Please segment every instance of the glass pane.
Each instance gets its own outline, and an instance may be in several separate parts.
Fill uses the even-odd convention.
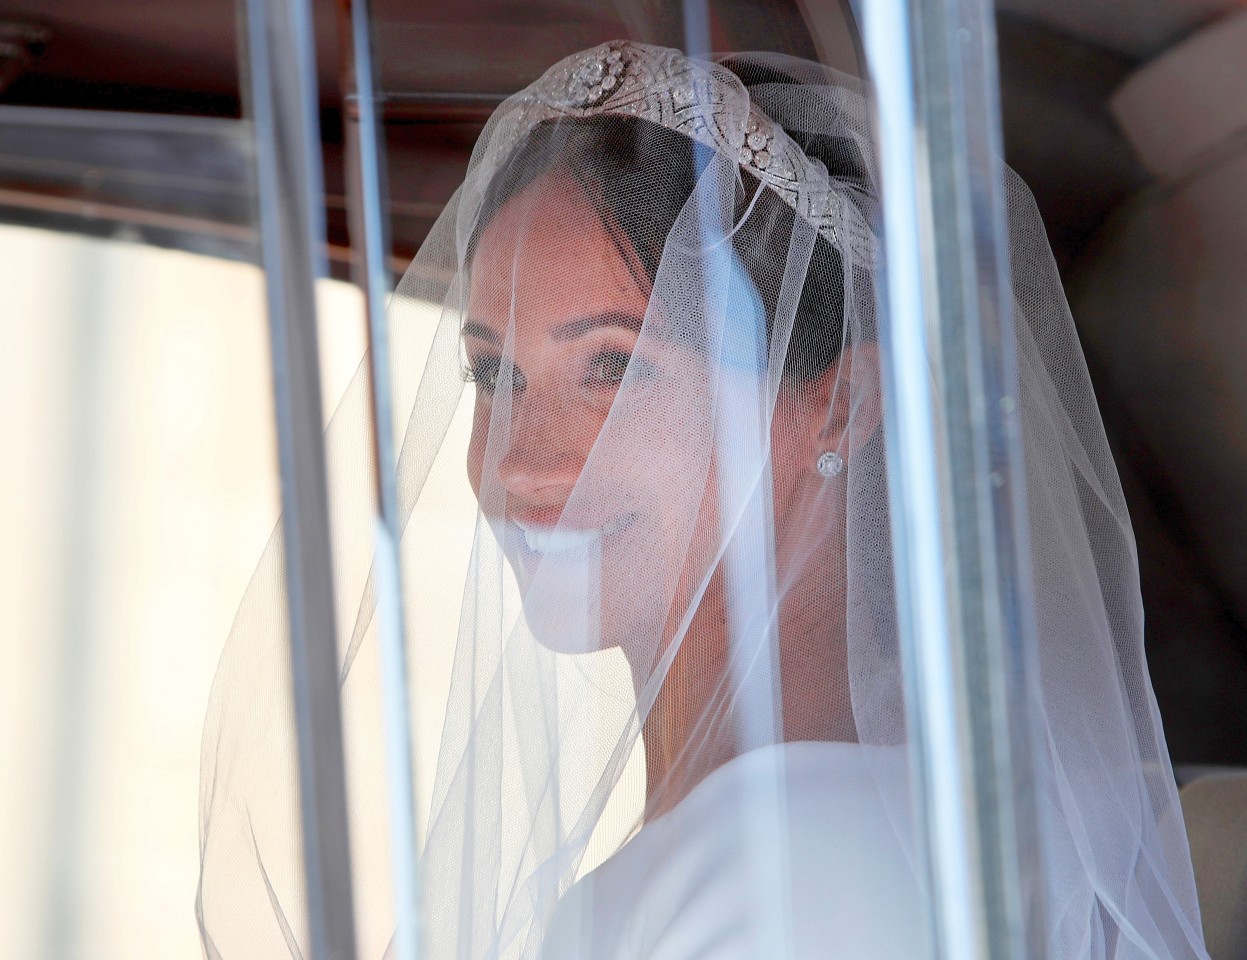
[[[1175,504],[1137,418],[1202,464],[1192,437],[1228,429],[1151,398],[1138,367],[1177,389],[1159,314],[1153,339],[1136,340],[1115,311],[1207,307],[1209,258],[1201,253],[1178,271],[1159,239],[1187,230],[1194,207],[1163,206],[1237,153],[1226,135],[1174,160],[1137,133],[1107,130],[1106,102],[1136,60],[1159,51],[1100,17],[1026,11],[1012,3],[1000,24],[1006,155],[1022,179],[994,165],[995,64],[990,21],[933,22],[902,96],[911,109],[914,213],[884,233],[897,199],[883,180],[872,93],[857,82],[859,48],[844,5],[776,2],[578,5],[573,12],[477,5],[450,14],[378,4],[375,27],[390,195],[387,203],[396,264],[405,272],[388,307],[401,581],[396,589],[378,560],[372,410],[365,371],[340,403],[327,434],[358,945],[362,957],[385,953],[395,927],[392,757],[387,757],[386,601],[402,593],[426,947],[430,957],[681,956],[729,944],[742,956],[821,955],[826,943],[866,955],[927,956],[935,942],[986,955],[1025,910],[1038,939],[1031,952],[1053,956],[1204,956],[1179,805],[1144,652],[1133,516],[1139,523],[1144,588],[1199,589],[1201,622],[1215,624],[1199,667],[1150,646],[1158,689],[1214,691],[1215,710],[1179,709],[1189,757],[1234,758],[1233,548],[1174,541]],[[233,898],[207,922],[208,935],[305,954],[300,830],[291,725],[268,727],[264,751],[242,736],[205,766],[205,784],[247,756],[240,775],[206,809],[245,809],[252,819],[218,845]],[[285,634],[280,614],[253,593],[235,624],[234,649],[244,651],[213,717],[247,717],[284,676],[280,657],[253,672],[250,643]],[[971,877],[958,892],[929,880],[950,847],[974,852],[976,825],[992,821],[998,839],[1035,821],[1031,849],[990,849],[1023,887],[1011,905]],[[918,319],[912,387],[930,436],[899,426],[890,332]],[[905,582],[927,519],[926,576],[946,630]],[[1147,76],[1112,101],[1123,128],[1150,112]],[[914,688],[942,668],[944,705],[916,716]],[[954,937],[939,924],[951,897],[982,907]],[[892,287],[906,240],[918,253],[911,301]],[[768,50],[783,55],[693,62],[670,50]],[[930,502],[898,492],[907,470],[928,468]],[[1126,390],[1092,392],[1079,334],[1088,336],[1091,371]],[[942,809],[924,789],[933,770],[955,789]],[[349,171],[359,103],[344,107]],[[1211,471],[1227,487],[1233,443]],[[1160,601],[1179,638],[1184,606]],[[1110,35],[1130,48],[1111,57],[1095,47]],[[942,723],[948,754],[931,746],[930,722]],[[930,104],[959,114],[935,130]],[[959,315],[983,311],[979,327],[956,327]]]

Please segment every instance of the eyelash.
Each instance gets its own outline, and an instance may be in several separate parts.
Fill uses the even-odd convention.
[[[497,379],[501,372],[501,358],[494,355],[488,355],[474,359],[469,358],[468,364],[463,368],[462,375],[465,382],[475,384],[479,390],[488,393],[492,393],[496,390]],[[514,378],[519,389],[523,389],[524,381],[521,373],[515,371]]]
[[[652,365],[623,350],[602,350],[593,356],[588,365],[584,386],[617,388],[631,365],[641,377],[646,378],[653,372]],[[502,367],[502,359],[494,354],[474,359],[470,358],[462,373],[464,381],[475,384],[478,389],[486,393],[494,393]],[[526,385],[526,379],[520,370],[514,370],[514,393],[521,393]]]
[[[616,350],[604,350],[596,354],[590,362],[589,367],[591,374],[600,372],[605,374],[596,380],[617,387],[621,382],[632,359],[632,355],[626,351]],[[586,385],[595,385],[586,378]]]

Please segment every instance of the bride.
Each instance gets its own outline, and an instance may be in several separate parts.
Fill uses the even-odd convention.
[[[499,108],[479,140],[465,180],[401,282],[390,319],[400,345],[433,304],[438,322],[425,366],[395,367],[405,438],[399,467],[406,557],[462,547],[470,560],[453,604],[457,634],[427,815],[423,859],[424,951],[429,958],[908,958],[931,955],[906,752],[876,338],[876,166],[862,91],[813,63],[750,54],[708,62],[636,43],[612,42],[569,58]],[[1008,189],[1040,672],[1024,705],[1043,745],[1035,762],[1047,955],[1056,958],[1204,958],[1185,836],[1143,656],[1141,611],[1131,529],[1068,311],[1030,194],[1013,178]],[[206,733],[199,923],[214,958],[303,952],[291,729],[280,706],[283,624],[268,610],[281,585],[276,547],[253,580],[217,677]],[[372,584],[356,576],[342,692],[348,734],[353,843],[376,835],[384,791],[367,787],[379,678],[361,666],[375,645]],[[413,628],[413,674],[451,642],[426,630],[449,601],[409,568],[403,594]],[[331,470],[345,478],[368,467],[344,459],[366,433],[356,391],[330,426]],[[476,517],[454,530],[432,476],[453,460],[475,494]],[[393,929],[383,883],[356,865],[360,928]],[[456,444],[457,411],[470,420],[465,450]],[[366,570],[368,549],[335,562]]]

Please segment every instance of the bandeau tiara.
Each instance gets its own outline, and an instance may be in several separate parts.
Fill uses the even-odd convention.
[[[855,262],[873,265],[878,244],[858,205],[834,188],[824,166],[810,159],[782,128],[751,101],[743,111],[740,87],[718,75],[713,64],[688,58],[678,51],[625,41],[612,41],[573,55],[557,63],[529,87],[504,103],[495,116],[495,163],[499,163],[537,124],[559,118],[613,115],[643,119],[679,133],[736,161],[776,194],[835,247],[849,253]]]

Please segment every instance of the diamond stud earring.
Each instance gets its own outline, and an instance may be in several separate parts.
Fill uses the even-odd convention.
[[[843,458],[835,451],[826,451],[820,455],[816,463],[816,468],[821,475],[826,478],[835,477],[843,471],[845,464]]]

